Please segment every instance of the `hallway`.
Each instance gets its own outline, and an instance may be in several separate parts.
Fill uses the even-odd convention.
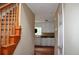
[[[62,50],[62,47],[60,47],[58,48],[58,47],[56,49],[56,43],[57,45],[58,46],[58,44],[60,44],[60,41],[57,39],[57,36],[59,34],[61,34],[57,32],[57,33],[58,34],[56,35],[55,28],[57,29],[56,32],[57,30],[58,32],[58,28],[56,28],[57,27],[59,26],[58,22],[53,20],[55,19],[55,14],[57,13],[59,13],[59,14],[62,13],[61,10],[62,8],[60,3],[60,5],[56,3],[44,3],[46,4],[42,3],[38,3],[32,4],[33,3],[28,3],[27,5],[32,11],[35,15],[35,28],[37,31],[35,34],[35,45],[34,43],[35,47],[35,52],[33,52],[37,55],[42,55],[40,54],[46,55],[44,54],[48,55],[61,54],[63,53],[61,52],[57,52],[56,54],[55,50],[57,49],[61,48]],[[61,15],[58,16],[58,14],[57,15],[56,17],[58,17],[62,18],[59,16]],[[63,19],[58,19],[61,20],[60,22],[62,22],[62,20]],[[60,11],[57,10],[58,8],[59,10]],[[57,23],[54,23],[55,22]],[[60,46],[62,45],[60,45],[59,45]]]

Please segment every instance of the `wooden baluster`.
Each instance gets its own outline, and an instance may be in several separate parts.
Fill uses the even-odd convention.
[[[0,17],[0,42],[1,40],[1,15]]]
[[[13,28],[13,33],[15,36],[15,23],[16,17],[15,13],[16,15],[15,8],[13,8],[13,14],[14,18],[13,25],[14,23]]]
[[[9,7],[8,18],[8,30],[9,42],[9,46],[11,43],[11,41],[10,36],[12,35],[11,32],[12,34],[11,23],[11,10],[10,12],[11,4]]]
[[[13,32],[13,11],[11,9],[11,22],[10,20],[11,26],[11,36],[10,43],[13,44],[14,44],[14,40],[13,35],[14,37]]]
[[[14,11],[15,15],[15,29],[17,24],[16,23],[17,23],[16,18],[17,20],[16,9],[17,8],[16,5]]]
[[[10,40],[11,32],[11,10],[9,14],[10,15],[9,18],[9,24],[8,22],[9,26],[9,42],[11,45],[11,38]]]
[[[10,36],[12,33],[11,22],[11,10],[10,12],[10,25],[9,23],[10,29]]]
[[[1,22],[1,45],[3,46],[5,44],[4,35],[4,23],[3,25],[4,21],[4,17],[2,17]]]
[[[11,37],[12,33],[11,22],[11,10],[10,12],[10,18],[9,23],[10,29],[10,33],[9,37]],[[10,45],[11,43],[11,39],[9,39]]]
[[[16,35],[16,6],[13,10],[14,16],[14,29],[13,32],[14,30],[14,35]],[[15,44],[16,43],[16,39],[14,39]]]
[[[12,35],[14,35],[14,10],[12,8]]]
[[[3,42],[5,42],[4,39],[4,23],[3,25],[4,21],[3,22],[4,18],[3,16],[1,20],[2,21],[1,24],[1,43],[2,47],[5,43]]]
[[[6,27],[7,31],[7,42],[6,42],[8,46],[9,44],[9,19],[10,15],[11,14],[7,13],[7,26],[6,24],[7,28]]]
[[[0,35],[1,37],[1,15],[0,17]],[[1,39],[2,38],[0,38],[0,39]]]
[[[12,43],[14,43],[14,13],[12,8],[12,32],[13,36],[12,39]]]
[[[2,42],[1,37],[1,15],[0,18],[0,56],[1,54],[1,40]]]
[[[10,13],[6,13],[8,14],[8,42],[10,45],[10,37],[9,39],[10,35]]]
[[[7,44],[6,41],[7,43],[6,36],[6,15],[2,17],[4,17],[4,34],[5,46]]]

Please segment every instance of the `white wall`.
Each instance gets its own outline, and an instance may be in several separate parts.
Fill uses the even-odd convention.
[[[38,27],[42,27],[42,32],[54,32],[54,28],[53,24],[54,26],[53,21],[49,22],[44,22],[40,21],[42,22],[35,22],[35,26]]]
[[[56,42],[55,45],[55,54],[58,55],[62,55],[63,53],[63,40],[64,40],[63,36],[64,30],[63,31],[64,26],[63,25],[63,6],[64,5],[60,4],[59,5],[56,12],[54,19],[54,25],[55,37]]]
[[[79,4],[75,3],[77,4],[72,4],[74,3],[70,4],[65,4],[64,7],[64,54],[70,55],[73,54],[79,54]]]
[[[34,24],[35,20],[34,19],[34,15],[30,9],[28,8],[26,4],[22,4],[21,7],[21,25],[22,29],[21,34],[21,39],[17,47],[16,48],[15,52],[13,53],[16,55],[32,55],[34,52]]]

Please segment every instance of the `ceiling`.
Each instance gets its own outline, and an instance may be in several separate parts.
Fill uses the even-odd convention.
[[[28,6],[32,11],[35,15],[35,21],[47,21],[45,20],[52,21],[53,20],[53,16],[55,13],[58,6],[58,3],[27,3]]]

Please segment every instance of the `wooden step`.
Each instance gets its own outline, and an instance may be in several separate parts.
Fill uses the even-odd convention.
[[[54,55],[54,46],[35,46],[34,54],[37,55]]]
[[[12,55],[14,51],[15,45],[17,44],[13,44],[9,45],[3,45],[5,46],[1,47],[1,51],[2,53],[0,54],[5,55]]]

